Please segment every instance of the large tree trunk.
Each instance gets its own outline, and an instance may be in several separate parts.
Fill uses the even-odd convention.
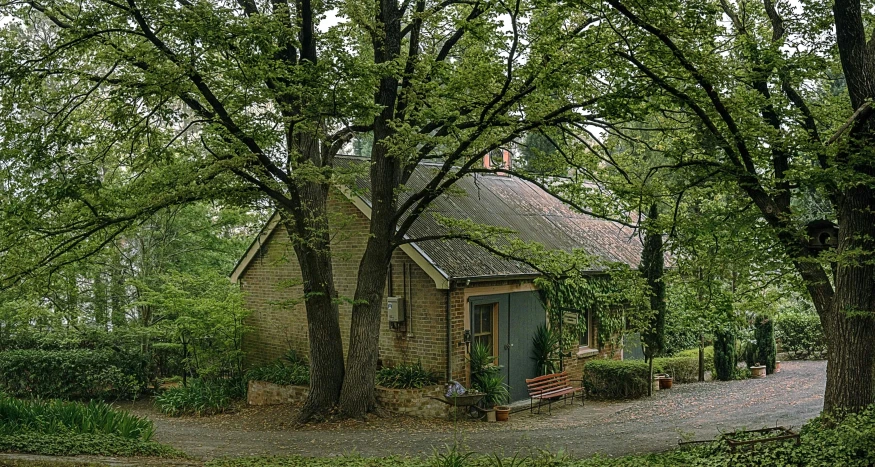
[[[351,320],[351,329],[347,362],[347,372],[340,398],[340,414],[345,417],[361,418],[374,407],[374,382],[379,350],[379,338],[383,293],[396,230],[397,189],[400,183],[401,168],[400,157],[390,153],[390,139],[395,133],[390,123],[395,118],[399,81],[395,75],[382,76],[373,100],[382,110],[374,119],[374,140],[372,148],[370,169],[372,208],[368,243],[358,270],[357,285]],[[372,36],[375,63],[380,64],[393,60],[400,55],[401,45],[400,12],[397,0],[380,0],[377,21],[382,28]]]
[[[372,153],[373,162],[371,167],[372,209],[369,240],[358,270],[357,285],[352,313],[346,375],[340,399],[340,412],[343,417],[361,418],[374,407],[374,382],[378,359],[380,326],[383,308],[382,303],[392,249],[392,239],[395,232],[395,224],[392,220],[396,209],[395,195],[400,169],[397,158],[387,157],[385,148],[380,144],[375,144]],[[378,127],[375,136],[384,130]]]
[[[382,303],[384,287],[386,280],[390,251],[388,243],[385,239],[372,236],[360,265],[354,306],[352,312],[349,352],[347,357],[348,367],[341,394],[339,410],[342,417],[361,418],[374,407],[374,383],[379,353],[379,340],[380,326],[383,308]]]
[[[835,296],[829,309],[821,318],[828,345],[827,383],[824,401],[824,410],[830,412],[840,409],[856,412],[875,401],[875,321],[873,313],[875,309],[875,265],[872,260],[875,247],[875,217],[872,190],[866,187],[856,187],[846,191],[840,201],[838,260],[835,281]]]
[[[346,375],[340,399],[340,414],[345,417],[360,418],[373,409],[374,401],[374,382],[379,350],[379,336],[382,311],[382,302],[396,227],[393,220],[397,204],[395,191],[399,184],[400,166],[399,159],[387,154],[387,148],[381,143],[391,130],[379,122],[375,126],[375,141],[372,151],[371,180],[372,196],[372,210],[368,242],[358,270],[357,285],[352,313]]]
[[[329,183],[324,180],[308,180],[302,179],[290,188],[292,206],[286,206],[283,212],[283,222],[292,242],[301,270],[307,319],[310,357],[310,385],[307,398],[298,417],[298,423],[325,419],[337,404],[344,378],[343,348],[331,254],[331,233],[328,218],[328,203]],[[294,147],[317,167],[321,166],[322,156],[319,151],[319,141],[312,134],[290,135],[290,147]]]
[[[833,6],[836,29],[836,39],[847,84],[851,107],[860,113],[836,157],[836,165],[849,175],[853,174],[853,181],[846,176],[838,180],[837,210],[839,226],[839,239],[835,272],[835,295],[826,314],[820,313],[828,346],[827,384],[824,399],[824,410],[831,413],[840,410],[857,411],[875,402],[875,379],[872,374],[875,363],[875,292],[872,287],[875,282],[875,201],[871,187],[875,170],[871,153],[875,139],[875,125],[871,111],[863,111],[866,103],[875,97],[875,55],[868,40],[859,0],[836,0]]]
[[[306,241],[294,241],[296,256],[301,267],[307,319],[310,360],[310,385],[308,395],[298,419],[300,423],[314,419],[323,420],[335,406],[338,400],[344,376],[342,337],[340,331],[339,318],[328,239],[320,237],[318,242]],[[291,238],[301,237],[291,226],[289,222],[284,222]],[[325,225],[327,238],[327,219]]]
[[[875,402],[875,383],[873,383],[873,361],[875,361],[875,327],[870,316],[853,317],[837,310],[826,317],[831,329],[827,336],[828,346],[827,380],[824,398],[824,412],[832,412],[844,410],[856,412]]]

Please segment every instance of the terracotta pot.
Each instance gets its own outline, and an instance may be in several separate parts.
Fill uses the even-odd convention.
[[[758,366],[754,366],[750,367],[751,373],[751,377],[754,378],[762,378],[766,376],[766,368],[763,364]]]
[[[781,371],[780,364],[781,366],[781,361],[776,361],[775,363],[775,367],[774,372],[776,373],[780,373]]]
[[[659,388],[662,390],[671,388],[673,383],[673,379],[671,377],[663,376],[663,377],[659,379]]]
[[[510,411],[510,407],[506,406],[496,406],[494,407],[496,419],[498,421],[508,421]]]

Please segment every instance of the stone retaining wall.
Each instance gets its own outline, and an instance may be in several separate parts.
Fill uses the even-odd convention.
[[[451,406],[428,397],[439,397],[447,390],[442,386],[431,386],[420,389],[393,389],[381,387],[375,387],[375,395],[377,406],[390,412],[421,418],[440,418],[447,417]],[[285,386],[262,381],[250,381],[248,385],[247,403],[254,406],[302,403],[308,394],[308,386]]]
[[[439,397],[445,393],[446,387],[440,386],[431,386],[419,389],[393,389],[382,387],[375,387],[375,393],[377,406],[391,412],[421,418],[444,418],[448,416],[449,410],[453,407],[428,397]]]
[[[247,400],[248,404],[257,406],[302,403],[308,394],[308,386],[280,385],[262,381],[249,381],[248,386]]]

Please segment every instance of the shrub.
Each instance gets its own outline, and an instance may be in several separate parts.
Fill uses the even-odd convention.
[[[707,346],[703,349],[704,351],[704,361],[705,371],[709,371],[713,373],[715,371],[714,364],[714,346]],[[698,348],[694,348],[679,352],[673,356],[678,357],[695,358],[698,364],[698,357],[699,353]]]
[[[558,353],[560,353],[559,344],[559,335],[543,325],[539,325],[533,337],[531,356],[530,358],[535,361],[540,376],[557,372]]]
[[[66,399],[119,398],[134,397],[145,387],[146,379],[143,373],[143,360],[135,356],[109,350],[13,350],[0,353],[0,389],[11,396]]]
[[[641,361],[591,360],[585,364],[583,374],[583,383],[588,396],[596,398],[613,399],[627,399],[641,397],[647,395],[650,381],[649,365]],[[654,371],[657,371],[656,359],[654,361]]]
[[[474,343],[471,348],[468,359],[471,367],[472,385],[473,389],[485,393],[482,405],[488,407],[495,404],[505,403],[509,395],[508,387],[504,382],[504,378],[500,374],[501,366],[495,364],[496,357],[492,355],[488,346],[481,343]]]
[[[135,416],[125,411],[117,410],[102,402],[92,401],[87,404],[54,400],[20,400],[0,395],[0,418],[3,422],[0,426],[0,434],[7,435],[22,432],[34,432],[46,434],[104,434],[145,441],[149,441],[155,431],[150,420]]]
[[[389,388],[400,389],[420,388],[438,383],[439,378],[433,371],[424,369],[420,361],[415,364],[401,364],[391,367],[386,367],[378,370],[376,377],[376,383],[381,386]]]
[[[726,381],[734,379],[737,365],[735,343],[735,334],[729,331],[718,330],[715,334],[714,354],[715,370],[715,377],[719,380]]]
[[[245,387],[241,387],[241,381],[233,380],[214,380],[194,379],[189,382],[188,386],[181,386],[169,389],[155,397],[155,405],[161,412],[173,416],[191,414],[201,416],[227,412],[231,409],[233,401],[242,397],[245,392]]]
[[[254,368],[249,371],[246,376],[247,381],[264,381],[280,385],[309,385],[309,367],[305,364],[299,361],[295,363],[284,364],[281,360],[272,364]]]
[[[654,369],[659,368],[661,372],[665,372],[672,376],[674,383],[690,383],[698,381],[698,355],[695,358],[682,356],[684,357],[663,357],[654,359]]]
[[[485,394],[482,402],[482,406],[489,407],[506,403],[509,398],[509,388],[504,382],[504,377],[496,373],[482,376],[476,383],[474,388]]]
[[[492,355],[488,346],[481,343],[475,342],[471,348],[468,359],[470,364],[472,379],[474,381],[483,376],[495,374],[499,372],[501,367],[495,364],[496,357]]]
[[[769,375],[775,372],[775,321],[771,318],[767,316],[757,316],[754,326],[754,337],[756,340],[756,353],[754,357],[756,362],[766,366],[766,371]],[[750,366],[750,361],[747,365]]]
[[[826,343],[819,317],[815,314],[797,311],[789,311],[777,315],[775,319],[775,335],[780,344],[782,351],[786,352],[793,358],[801,359],[814,358],[823,358],[826,351]]]

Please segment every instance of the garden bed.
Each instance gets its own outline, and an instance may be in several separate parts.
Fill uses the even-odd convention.
[[[446,390],[441,384],[422,388],[406,389],[392,389],[379,386],[375,388],[375,399],[378,407],[389,412],[423,418],[438,418],[447,417],[450,407],[429,397],[440,397]],[[249,405],[256,406],[303,403],[309,390],[308,386],[282,385],[261,381],[249,381],[248,386],[248,392],[247,401]]]
[[[309,387],[296,385],[281,385],[263,381],[248,381],[247,402],[250,405],[256,406],[303,403],[308,393]]]
[[[394,389],[376,386],[375,391],[377,406],[391,412],[421,418],[443,418],[447,416],[452,407],[439,401],[430,398],[433,397],[440,397],[447,391],[443,385],[435,385],[422,388],[406,389]]]

